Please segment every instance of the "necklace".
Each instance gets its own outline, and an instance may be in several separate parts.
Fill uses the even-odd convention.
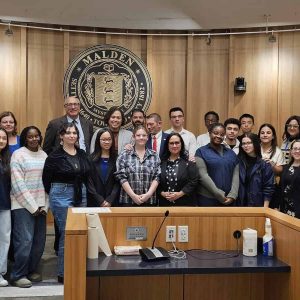
[[[76,155],[77,151],[76,148],[72,149],[74,151],[70,151],[70,149],[66,149],[64,146],[63,149],[67,154],[72,155]]]

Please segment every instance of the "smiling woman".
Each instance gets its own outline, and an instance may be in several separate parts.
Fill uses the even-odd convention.
[[[79,206],[87,206],[87,188],[91,169],[91,165],[84,150],[80,149],[78,145],[79,137],[79,129],[72,123],[64,123],[59,130],[59,135],[61,140],[61,144],[59,148],[53,151],[46,160],[43,175],[43,183],[46,191],[49,195],[50,205],[52,211],[59,230],[58,268],[58,281],[63,283],[64,269],[64,233],[68,207]]]
[[[253,206],[257,207],[261,206],[268,207],[274,191],[275,187],[274,174],[271,166],[269,163],[262,159],[260,141],[257,135],[248,132],[241,137],[241,141],[239,155],[240,160],[239,167],[240,174],[239,195],[237,204],[240,206]]]
[[[20,142],[21,148],[14,152],[11,159],[11,204],[13,224],[12,238],[14,247],[14,263],[11,274],[11,280],[12,284],[18,287],[30,287],[33,282],[42,281],[42,276],[36,272],[44,249],[46,236],[46,216],[48,208],[48,198],[43,187],[42,174],[44,165],[47,155],[40,147],[42,140],[41,132],[36,126],[30,126],[23,129],[20,136]]]
[[[223,124],[219,123],[215,123],[211,125],[209,132],[210,140],[209,144],[199,148],[196,152],[196,162],[200,175],[200,185],[198,185],[198,206],[217,206],[228,205],[237,199],[239,182],[238,173],[238,160],[235,153],[229,148],[225,147],[223,143],[225,135],[225,128]]]
[[[158,188],[159,206],[196,206],[195,190],[199,182],[199,174],[195,162],[189,161],[188,158],[188,153],[185,152],[184,141],[179,133],[172,133],[167,137],[161,167],[161,180]]]
[[[148,139],[148,134],[144,126],[138,124],[133,131],[133,137],[135,141],[135,145],[132,150],[125,150],[118,157],[116,165],[117,165],[116,178],[119,180],[122,187],[120,197],[120,206],[156,206],[157,204],[156,193],[155,192],[159,182],[159,178],[161,170],[160,167],[160,160],[158,154],[154,151],[146,148],[146,144]]]

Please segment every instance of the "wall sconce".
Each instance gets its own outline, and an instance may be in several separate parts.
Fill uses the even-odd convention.
[[[13,30],[11,28],[10,23],[8,23],[8,27],[5,31],[5,35],[9,37],[13,35]]]
[[[272,31],[268,39],[270,41],[268,42],[275,43],[276,41],[276,36],[275,36],[273,31]]]
[[[208,46],[211,45],[211,37],[209,33],[206,39],[206,43]]]

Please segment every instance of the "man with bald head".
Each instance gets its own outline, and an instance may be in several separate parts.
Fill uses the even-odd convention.
[[[63,123],[69,123],[73,122],[79,130],[79,144],[80,148],[89,153],[89,148],[91,140],[93,133],[93,127],[92,122],[80,116],[79,117],[80,107],[80,103],[78,98],[74,97],[67,97],[64,102],[64,106],[66,113],[64,116],[60,117],[49,122],[46,131],[44,140],[43,149],[48,155],[56,148],[60,145],[60,139],[58,131]]]

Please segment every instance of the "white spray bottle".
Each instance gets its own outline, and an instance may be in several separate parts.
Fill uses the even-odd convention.
[[[269,218],[266,218],[265,225],[265,234],[263,237],[263,255],[266,256],[273,256],[274,240],[273,236],[272,235],[272,230],[271,223]]]

